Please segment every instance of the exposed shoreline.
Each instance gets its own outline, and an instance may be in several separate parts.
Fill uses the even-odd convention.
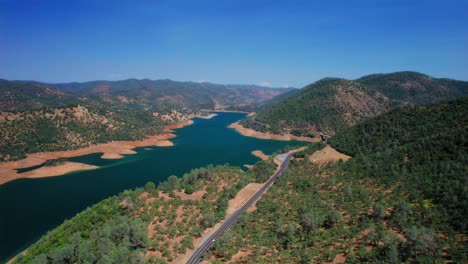
[[[202,115],[196,116],[196,118],[205,119],[212,119],[214,117],[219,116],[215,113],[212,113],[208,115]]]
[[[10,181],[23,178],[33,178],[54,177],[77,171],[95,169],[100,168],[97,166],[74,162],[66,162],[63,164],[55,166],[45,166],[37,169],[22,173],[18,173],[16,169],[26,168],[40,165],[49,160],[53,160],[61,158],[67,158],[80,156],[97,153],[102,153],[101,159],[122,159],[124,154],[135,154],[134,148],[141,147],[155,146],[160,147],[167,147],[175,145],[169,139],[177,137],[171,132],[176,129],[185,127],[194,123],[194,120],[187,120],[179,123],[166,126],[163,130],[164,134],[147,136],[147,139],[138,141],[113,141],[106,143],[98,144],[74,150],[43,152],[28,154],[26,158],[20,160],[4,162],[0,163],[0,185],[4,184]]]
[[[270,133],[265,133],[261,132],[248,128],[243,127],[239,122],[235,122],[227,127],[232,128],[244,136],[253,137],[261,139],[266,139],[279,140],[288,141],[293,140],[311,142],[319,142],[322,140],[319,138],[312,138],[308,137],[296,136],[289,134],[282,135]]]
[[[239,113],[250,114],[250,112],[243,111],[233,110],[213,110],[203,109],[200,111],[209,112],[213,112],[217,113],[215,112],[230,113]]]
[[[269,159],[270,157],[270,156],[265,154],[260,150],[255,150],[251,152],[251,154],[261,159],[261,160],[265,160],[264,161]]]

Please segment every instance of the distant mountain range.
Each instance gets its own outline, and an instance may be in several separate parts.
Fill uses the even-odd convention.
[[[30,110],[50,106],[64,105],[82,101],[87,97],[92,96],[114,100],[129,104],[135,104],[156,109],[160,111],[169,110],[176,108],[189,108],[193,110],[208,109],[212,110],[237,109],[248,107],[259,102],[270,99],[278,95],[294,90],[294,88],[273,88],[254,85],[223,85],[204,82],[182,82],[167,80],[132,79],[117,81],[101,81],[62,83],[51,84],[32,81],[9,81],[0,79],[0,111]]]
[[[300,89],[282,95],[268,102],[257,110],[257,114],[242,121],[243,126],[264,132],[272,132],[280,134],[291,133],[298,135],[311,135],[315,133],[333,134],[341,128],[351,126],[370,117],[379,115],[390,110],[413,104],[429,104],[452,99],[463,96],[468,94],[468,82],[446,79],[439,79],[415,72],[397,72],[388,74],[373,74],[354,80],[349,80],[337,78],[326,78]]]

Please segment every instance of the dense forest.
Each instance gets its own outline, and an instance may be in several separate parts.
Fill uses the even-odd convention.
[[[468,161],[468,96],[452,101],[435,105],[410,107],[389,113],[362,123],[350,129],[346,129],[332,138],[331,143],[338,150],[355,157],[348,164],[347,173],[354,177],[367,177],[374,178],[388,186],[397,185],[408,193],[410,200],[429,206],[435,206],[454,228],[465,231],[467,227],[468,211],[467,189]]]
[[[396,72],[398,73],[382,74],[375,74],[362,77],[356,80],[367,87],[370,90],[379,92],[383,94],[394,101],[396,105],[401,102],[408,102],[416,104],[429,104],[436,103],[441,101],[454,99],[461,96],[467,95],[468,91],[468,82],[449,79],[439,79],[415,72]]]
[[[325,78],[301,89],[284,94],[267,102],[258,109],[256,114],[241,121],[243,126],[263,132],[271,132],[281,134],[290,133],[296,135],[307,135],[311,136],[318,133],[333,134],[341,128],[352,126],[368,118],[379,115],[390,110],[416,104],[427,104],[454,99],[468,94],[468,82],[445,79],[439,79],[415,72],[399,72],[388,74],[376,74],[362,77],[356,80],[349,80],[334,78]]]

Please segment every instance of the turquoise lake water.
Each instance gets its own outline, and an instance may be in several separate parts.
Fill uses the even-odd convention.
[[[244,117],[246,114],[232,113],[221,113],[210,120],[196,119],[193,125],[175,131],[177,137],[171,140],[176,145],[172,147],[164,147],[136,148],[137,154],[129,155],[117,160],[105,160],[100,158],[101,154],[94,154],[66,159],[68,160],[101,166],[101,169],[73,173],[58,177],[35,179],[20,179],[0,186],[0,262],[4,262],[30,245],[51,229],[72,217],[77,213],[105,198],[116,194],[124,190],[142,186],[149,181],[157,183],[164,180],[171,175],[180,176],[191,169],[213,164],[229,164],[238,166],[257,163],[259,159],[250,154],[254,150],[261,150],[267,154],[277,151],[287,145],[293,146],[304,145],[296,141],[286,141],[265,140],[242,136],[234,130],[226,127],[230,124]]]

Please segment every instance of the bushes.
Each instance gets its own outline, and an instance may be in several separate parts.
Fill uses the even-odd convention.
[[[145,186],[145,190],[148,192],[152,192],[156,187],[154,183],[155,182],[147,182]]]
[[[252,167],[251,171],[254,175],[255,179],[256,182],[261,183],[262,183],[268,180],[273,174],[275,170],[275,165],[268,161],[262,161],[264,160],[257,162],[253,168]]]

